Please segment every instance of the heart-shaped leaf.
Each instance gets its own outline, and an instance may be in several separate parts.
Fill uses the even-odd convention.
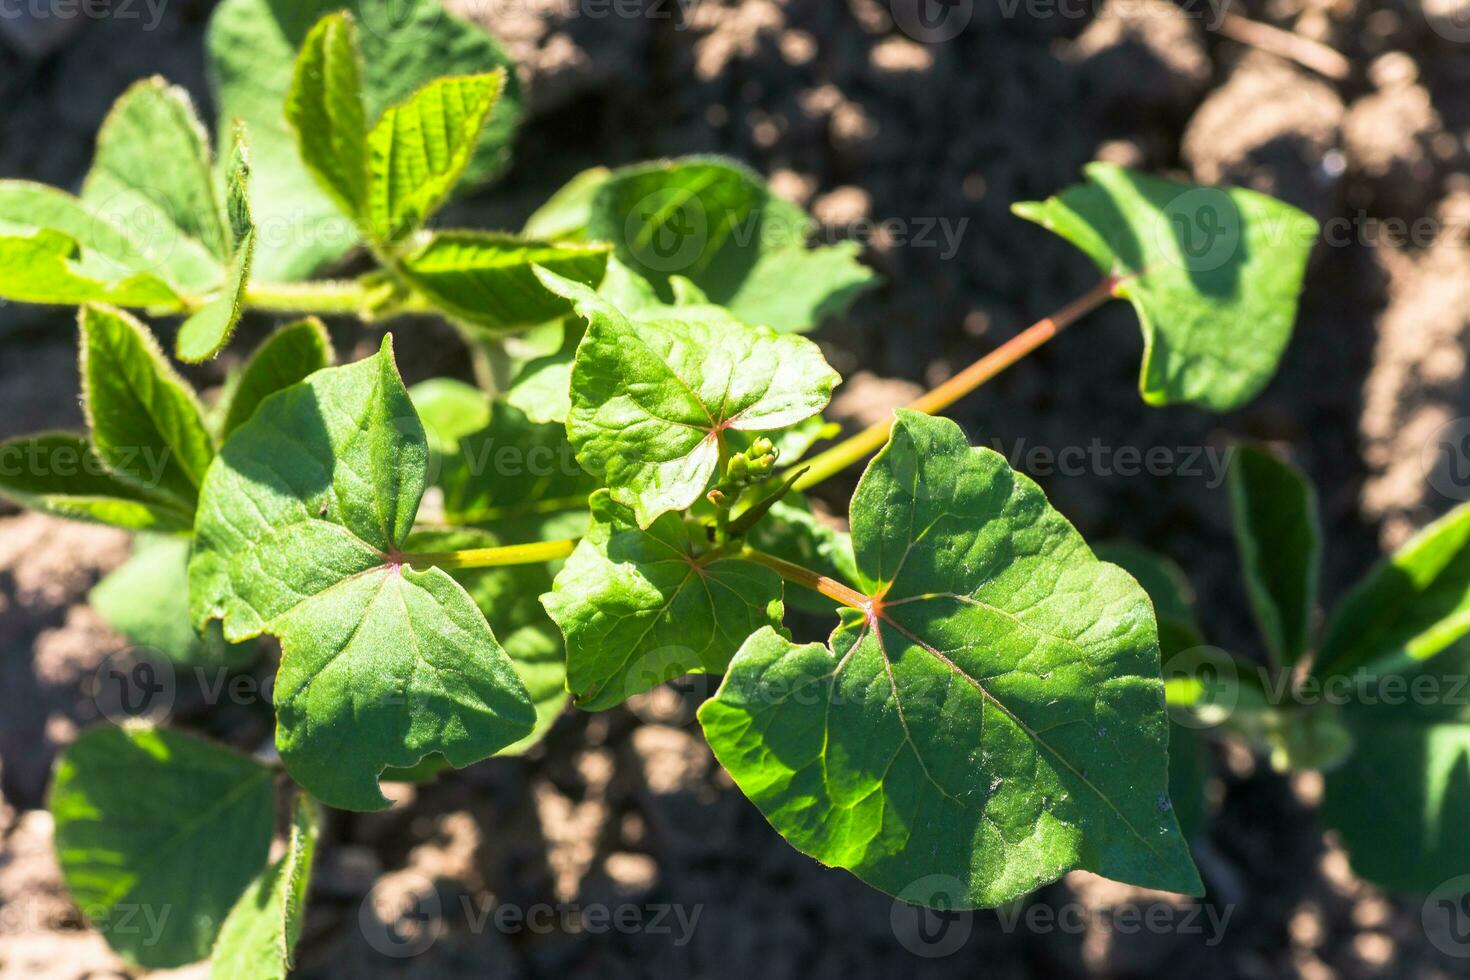
[[[1205,187],[1155,178],[1110,164],[1094,163],[1084,168],[1088,181],[1047,200],[1014,204],[1015,214],[1042,225],[1081,248],[1103,273],[1119,279],[1114,293],[1132,302],[1146,339],[1140,387],[1144,400],[1155,405],[1189,402],[1222,412],[1252,400],[1273,376],[1292,333],[1305,267],[1319,228],[1311,216],[1265,195],[1243,189]]]
[[[300,937],[308,888],[321,824],[316,804],[306,794],[299,794],[294,802],[291,828],[284,855],[258,876],[230,912],[222,928],[211,959],[211,976],[223,980],[247,977],[257,980],[285,980],[294,964],[294,949]]]
[[[531,240],[503,234],[468,231],[435,232],[423,246],[404,258],[398,268],[405,280],[443,311],[461,321],[498,331],[526,328],[565,316],[572,310],[568,300],[546,289],[537,279],[532,267],[540,266],[569,279],[594,288],[602,279],[607,263],[608,248],[601,244],[563,244]]]
[[[127,313],[106,307],[86,306],[79,313],[83,403],[96,453],[119,480],[171,501],[178,509],[192,511],[207,467],[214,456],[214,446],[194,392],[171,366],[150,331]]]
[[[212,15],[207,42],[210,75],[224,135],[232,119],[243,119],[252,133],[256,162],[255,218],[273,233],[257,245],[256,275],[267,280],[300,280],[350,250],[360,239],[352,220],[319,185],[303,162],[294,130],[286,120],[285,105],[294,80],[296,51],[322,17],[346,9],[357,23],[361,50],[363,116],[370,121],[432,80],[446,74],[474,74],[512,65],[502,47],[481,28],[445,11],[439,0],[403,0],[392,4],[368,0],[223,0]],[[485,183],[508,165],[511,139],[521,114],[521,97],[514,77],[510,76],[463,177],[465,187]]]
[[[805,247],[810,217],[800,208],[772,194],[758,175],[737,163],[717,157],[690,157],[677,160],[641,164],[616,171],[598,187],[587,217],[588,238],[613,242],[616,256],[634,272],[650,281],[666,301],[672,301],[674,275],[692,281],[713,303],[727,307],[742,322],[765,325],[783,332],[802,332],[815,328],[828,315],[841,315],[861,293],[876,285],[875,274],[856,260],[860,249],[853,242],[811,249]]]
[[[1167,799],[1167,726],[1152,605],[1124,571],[1099,561],[1036,486],[989,449],[971,449],[955,423],[900,410],[890,443],[868,467],[853,498],[851,530],[865,608],[848,610],[829,647],[794,644],[770,628],[751,637],[732,661],[720,690],[698,713],[710,746],[740,787],[792,845],[897,897],[924,901],[930,875],[952,876],[963,906],[991,906],[1012,900],[1078,866],[1130,884],[1198,894],[1201,886]]]
[[[578,350],[572,376],[572,406],[567,422],[568,435],[584,468],[604,478],[614,499],[633,509],[644,528],[661,514],[689,508],[707,488],[719,465],[723,442],[730,433],[768,432],[789,426],[822,412],[839,380],[812,342],[725,318],[633,322],[590,290],[544,271],[539,274],[548,287],[568,297],[589,326]]]
[[[677,514],[665,514],[642,530],[630,511],[601,490],[591,498],[593,523],[542,602],[566,637],[568,686],[579,708],[602,711],[670,679],[690,673],[721,673],[743,641],[762,626],[780,627],[782,618],[781,581],[773,571],[747,561],[703,553],[688,527]]]
[[[177,731],[105,728],[86,731],[59,759],[50,798],[55,824],[55,846],[63,877],[76,905],[87,912],[112,947],[129,962],[148,969],[173,968],[207,958],[227,913],[267,861],[272,836],[274,802],[271,770],[247,757]]]
[[[226,638],[235,642],[267,631],[280,639],[283,652],[275,690],[278,750],[290,773],[324,803],[363,811],[388,806],[377,785],[384,768],[412,766],[427,754],[440,753],[458,768],[487,757],[530,733],[536,714],[513,665],[466,591],[438,567],[420,571],[408,564],[403,549],[425,488],[427,441],[385,342],[378,355],[349,366],[319,371],[304,381],[268,397],[227,443],[207,476],[201,497],[190,577],[195,622],[222,618]]]
[[[1267,647],[1276,663],[1290,667],[1300,659],[1310,644],[1316,612],[1321,544],[1316,492],[1303,474],[1262,447],[1236,446],[1228,474],[1234,521],[1234,531],[1250,600]]]

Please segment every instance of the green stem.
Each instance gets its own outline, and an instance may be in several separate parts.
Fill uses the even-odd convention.
[[[1088,291],[1051,316],[1041,320],[909,405],[911,409],[932,415],[940,412],[975,390],[1049,341],[1068,326],[1116,296],[1121,280],[1109,275]],[[803,492],[866,458],[884,445],[889,437],[891,422],[886,420],[875,424],[802,463],[809,471],[795,483],[795,489]]]
[[[871,615],[876,607],[876,600],[837,580],[777,557],[746,546],[739,553],[740,557],[772,569],[784,579],[817,592],[843,605]]]
[[[434,312],[434,307],[412,292],[403,298],[395,298],[391,287],[380,283],[371,283],[360,280],[314,280],[297,283],[251,282],[246,289],[245,306],[251,310],[286,315],[355,315],[367,320],[381,320],[398,314]]]
[[[421,566],[436,566],[447,570],[486,568],[540,563],[564,558],[570,555],[578,542],[574,540],[558,540],[527,544],[463,550],[443,553],[408,554],[400,556],[400,561],[405,564]]]

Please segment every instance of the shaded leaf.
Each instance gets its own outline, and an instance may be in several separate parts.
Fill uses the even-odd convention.
[[[1011,900],[1078,867],[1134,885],[1198,894],[1202,888],[1167,798],[1167,728],[1155,625],[1149,600],[1126,572],[1096,560],[1081,538],[1032,483],[990,450],[969,448],[957,424],[904,410],[898,413],[891,441],[867,468],[852,501],[852,536],[866,609],[845,611],[830,646],[793,644],[771,629],[753,635],[736,655],[715,698],[704,703],[698,715],[717,758],[784,837],[801,851],[902,899],[924,901],[927,876],[955,876],[963,888],[960,905],[991,906]]]
[[[301,381],[313,373],[334,363],[330,340],[321,321],[310,318],[280,327],[260,345],[229,384],[220,404],[220,439],[225,439],[248,420],[266,397]]]
[[[296,795],[292,823],[285,853],[256,879],[231,910],[219,934],[212,957],[211,976],[226,980],[249,977],[253,980],[285,980],[293,964],[295,944],[299,941],[320,825],[316,804],[305,794]]]
[[[1306,263],[1319,228],[1307,214],[1265,195],[1243,189],[1204,187],[1151,177],[1110,164],[1093,163],[1084,168],[1088,181],[1045,201],[1017,203],[1013,212],[1054,232],[1083,250],[1103,273],[1122,278],[1114,293],[1132,302],[1146,341],[1140,388],[1144,400],[1155,406],[1189,401],[1220,412],[1236,408],[1254,398],[1274,374],[1291,335]]]
[[[66,433],[46,433],[0,443],[0,494],[25,507],[66,518],[113,525],[131,530],[153,530],[165,532],[188,532],[193,526],[193,508],[158,493],[150,492],[117,479],[97,456],[85,436]]]
[[[1321,546],[1320,524],[1315,490],[1301,472],[1260,447],[1236,446],[1228,474],[1235,537],[1252,606],[1265,643],[1276,662],[1289,667],[1300,659],[1310,644],[1317,601]]]
[[[560,241],[581,241],[587,239],[587,228],[595,196],[612,175],[612,170],[599,166],[582,171],[555,193],[529,217],[521,233],[530,238]]]
[[[355,219],[365,215],[368,196],[367,124],[362,99],[362,74],[355,21],[349,12],[341,11],[322,18],[303,40],[285,105],[285,116],[295,133],[301,161],[344,214]]]
[[[407,565],[403,550],[425,488],[426,440],[385,341],[380,353],[351,366],[325,369],[265,400],[248,422],[233,434],[209,472],[201,499],[189,580],[195,623],[221,618],[226,638],[234,642],[268,632],[280,639],[283,651],[275,689],[278,751],[292,776],[326,804],[366,811],[389,805],[377,787],[384,768],[412,766],[429,753],[441,753],[458,768],[483,759],[528,734],[535,712],[510,660],[465,590],[439,568],[420,570]]]
[[[666,514],[641,530],[630,511],[601,490],[591,498],[593,524],[555,580],[554,588],[541,601],[566,638],[568,686],[578,707],[591,711],[612,707],[663,682],[690,673],[720,673],[747,636],[764,626],[780,626],[782,615],[781,582],[774,572],[745,560],[703,556],[689,528],[676,514]]]
[[[110,945],[130,963],[149,969],[179,967],[207,957],[227,913],[267,860],[273,829],[272,771],[247,757],[183,733],[166,730],[99,728],[84,733],[59,759],[49,802],[55,822],[55,846],[63,878],[74,902],[89,914]]]
[[[119,480],[164,497],[181,509],[192,511],[206,470],[215,451],[194,392],[173,369],[151,333],[140,322],[120,310],[86,305],[79,313],[83,403],[96,453]]]

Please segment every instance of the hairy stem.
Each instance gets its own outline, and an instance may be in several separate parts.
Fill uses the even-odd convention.
[[[574,540],[557,540],[527,544],[463,550],[443,553],[409,554],[401,556],[402,563],[419,566],[435,566],[448,570],[498,567],[540,563],[564,558],[570,555],[578,542]]]
[[[391,285],[360,280],[316,280],[298,283],[251,282],[246,288],[245,307],[255,311],[288,315],[356,315],[365,320],[382,320],[398,314],[432,312],[435,308],[415,294],[395,296]]]
[[[738,552],[741,558],[766,566],[777,572],[783,579],[803,586],[830,598],[842,605],[868,613],[874,606],[873,599],[839,581],[772,555],[747,547]]]
[[[1121,280],[1109,275],[1091,289],[1050,316],[1039,321],[906,407],[929,414],[936,414],[975,390],[1049,341],[1064,329],[1115,296]],[[871,426],[804,462],[809,471],[795,483],[795,490],[806,490],[866,458],[883,446],[889,436],[891,422],[885,421]]]

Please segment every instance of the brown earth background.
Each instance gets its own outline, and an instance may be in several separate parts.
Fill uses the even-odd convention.
[[[1204,181],[1241,183],[1285,198],[1330,224],[1313,260],[1295,338],[1277,379],[1258,401],[1231,416],[1145,408],[1134,389],[1141,342],[1130,310],[1115,303],[953,410],[970,435],[1026,468],[1029,450],[1085,446],[1222,450],[1233,435],[1278,443],[1319,485],[1327,543],[1323,593],[1331,603],[1388,547],[1457,501],[1432,490],[1423,451],[1443,424],[1470,413],[1465,360],[1470,315],[1470,1],[1277,0],[1236,5],[1237,13],[1330,45],[1348,58],[1346,77],[1330,78],[1221,34],[1215,9],[1156,0],[977,0],[965,29],[945,43],[921,44],[894,22],[906,0],[643,0],[640,16],[599,16],[569,0],[460,0],[455,6],[497,34],[520,60],[532,110],[507,179],[455,208],[453,220],[511,229],[580,168],[696,151],[745,159],[838,235],[890,218],[914,232],[932,221],[958,230],[957,248],[863,236],[886,285],[817,337],[847,379],[832,414],[850,425],[873,420],[1088,287],[1095,275],[1079,253],[1008,214],[1009,203],[1058,191],[1095,157]],[[301,976],[845,978],[864,977],[1465,977],[1468,962],[1439,953],[1420,924],[1422,896],[1389,896],[1359,881],[1314,814],[1320,779],[1279,777],[1246,752],[1222,751],[1210,795],[1218,811],[1197,851],[1214,920],[1185,903],[1076,874],[1036,895],[1033,905],[1083,913],[1069,929],[1033,927],[988,911],[929,923],[938,939],[916,940],[912,915],[842,872],[823,869],[785,845],[712,762],[691,712],[710,687],[695,681],[598,717],[567,715],[530,758],[487,762],[448,780],[399,790],[394,809],[378,815],[331,814],[300,954]],[[99,937],[82,928],[57,879],[43,797],[54,755],[97,715],[82,686],[105,657],[127,645],[84,604],[87,589],[128,555],[125,535],[0,508],[0,977],[117,976],[122,968]],[[0,18],[0,174],[76,189],[105,109],[131,80],[159,72],[189,88],[208,112],[202,45],[209,0],[171,0],[153,31],[147,13],[78,21],[45,38],[14,17]],[[1087,473],[1036,473],[1054,502],[1091,539],[1132,538],[1182,561],[1199,593],[1206,632],[1217,644],[1259,656],[1230,540],[1226,498],[1210,470],[1159,477],[1090,466]],[[0,304],[0,437],[79,424],[74,329],[66,312]],[[413,324],[404,367],[409,380],[469,371],[452,332],[429,322]],[[658,908],[677,904],[694,928],[589,931],[569,909],[631,905],[649,922]],[[176,720],[251,747],[270,734],[258,710],[192,711],[183,704]],[[550,930],[472,929],[464,904],[559,907]],[[417,956],[384,956],[381,919],[423,904],[427,887],[443,914],[395,924]],[[1129,932],[1109,910],[1154,907],[1169,926]],[[342,355],[367,353],[375,336],[347,322],[332,325]],[[189,373],[203,387],[219,385],[231,356]],[[239,352],[265,333],[264,319],[249,322]],[[834,481],[827,498],[838,509],[852,482]]]

